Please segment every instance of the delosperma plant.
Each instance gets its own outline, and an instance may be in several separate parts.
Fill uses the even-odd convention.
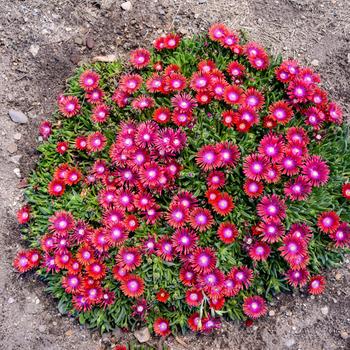
[[[80,67],[69,81],[67,91],[58,97],[58,110],[50,120],[41,124],[40,133],[45,141],[38,149],[40,157],[25,194],[27,204],[17,213],[29,249],[19,252],[14,261],[15,268],[22,273],[34,269],[47,284],[49,292],[57,299],[60,311],[77,317],[81,323],[104,330],[119,327],[133,329],[146,325],[161,337],[186,328],[207,334],[220,326],[221,319],[255,319],[266,314],[268,300],[277,293],[298,288],[313,295],[322,293],[327,283],[321,271],[341,261],[344,250],[350,243],[349,209],[350,189],[350,171],[349,128],[343,118],[340,106],[331,100],[320,84],[320,75],[295,61],[272,57],[257,43],[248,41],[221,24],[213,24],[207,34],[188,39],[171,34],[157,38],[151,50],[140,48],[131,52],[129,63],[97,63]]]

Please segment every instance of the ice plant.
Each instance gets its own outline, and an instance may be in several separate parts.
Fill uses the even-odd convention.
[[[263,296],[270,298],[279,291],[300,288],[312,294],[321,294],[326,286],[321,270],[342,260],[342,249],[350,246],[349,176],[350,156],[347,139],[348,129],[341,108],[322,87],[319,74],[295,61],[271,57],[261,45],[246,40],[222,24],[212,24],[207,34],[193,39],[183,39],[174,33],[158,37],[150,50],[139,48],[131,52],[128,63],[115,62],[90,64],[80,67],[70,81],[67,91],[59,96],[56,119],[42,122],[39,132],[44,142],[39,148],[41,155],[37,168],[28,181],[27,202],[16,214],[30,249],[20,250],[13,260],[14,269],[22,273],[34,270],[48,283],[50,292],[59,299],[60,310],[78,318],[80,322],[108,331],[116,327],[131,329],[135,326],[146,326],[162,337],[186,327],[196,332],[209,333],[220,327],[222,318],[247,320],[247,324],[266,314],[268,305]]]

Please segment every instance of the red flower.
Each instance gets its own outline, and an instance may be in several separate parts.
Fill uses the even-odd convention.
[[[18,213],[16,214],[18,223],[23,224],[29,222],[30,218],[30,208],[28,205],[24,206],[16,212]]]
[[[26,272],[33,268],[34,266],[31,262],[29,258],[29,252],[27,251],[21,251],[19,252],[18,252],[13,262],[13,265],[15,269],[22,273]]]
[[[350,200],[350,183],[345,183],[344,185],[343,183],[342,190],[342,195],[345,199]]]
[[[107,141],[106,137],[100,132],[96,132],[89,134],[87,138],[87,150],[90,152],[95,152],[102,151],[106,145],[106,141]]]
[[[262,193],[264,188],[262,183],[258,181],[255,181],[250,179],[246,179],[246,180],[243,187],[244,191],[248,196],[252,198],[256,198],[260,196]]]
[[[170,108],[160,107],[153,112],[153,118],[157,123],[161,124],[165,124],[170,121],[171,117],[171,113],[169,109]]]
[[[249,178],[253,180],[259,181],[260,180],[266,176],[268,163],[266,160],[266,158],[261,155],[255,154],[251,154],[245,158],[243,165],[243,171],[245,175]]]
[[[211,26],[208,31],[209,36],[211,40],[216,41],[218,41],[225,37],[229,31],[227,27],[223,24],[219,23],[218,23],[211,25]]]
[[[243,308],[244,313],[249,317],[255,319],[260,317],[266,314],[267,310],[266,302],[265,301],[262,297],[258,296],[250,296],[252,297],[247,297],[244,299]]]
[[[208,187],[216,189],[224,186],[225,184],[225,173],[224,173],[220,171],[213,171],[209,173],[207,179],[207,183]]]
[[[209,248],[197,248],[192,254],[191,260],[191,264],[193,268],[196,272],[203,273],[209,272],[213,270],[215,268],[216,262],[216,255],[213,249]]]
[[[62,114],[66,117],[69,118],[73,117],[79,113],[81,106],[80,106],[78,98],[74,96],[61,96],[59,100],[59,109]]]
[[[124,294],[128,297],[138,298],[139,297],[144,293],[144,282],[142,278],[136,275],[135,275],[130,274],[125,276],[123,280],[122,279],[120,288]]]
[[[200,324],[200,317],[198,312],[195,312],[189,317],[187,322],[188,326],[191,330],[195,332],[200,330],[201,329]]]
[[[275,121],[278,123],[282,124],[286,124],[292,119],[293,115],[293,111],[289,104],[287,102],[283,101],[277,101],[269,106],[270,117]]]
[[[295,270],[291,269],[286,272],[286,277],[289,284],[295,287],[300,287],[304,286],[307,282],[309,278],[310,275],[308,270],[305,268],[301,268],[303,269],[297,269]]]
[[[86,269],[87,275],[91,277],[96,280],[100,280],[104,278],[106,274],[106,267],[105,265],[101,263],[96,261],[86,266]]]
[[[116,261],[118,265],[124,268],[128,271],[132,271],[133,270],[137,267],[141,265],[142,261],[142,256],[141,258],[139,250],[138,248],[130,247],[121,247],[116,257]]]
[[[172,237],[172,243],[174,248],[177,253],[186,255],[190,253],[194,248],[198,239],[197,235],[192,231],[186,228],[182,228],[184,229],[179,229],[175,231],[174,235]]]
[[[171,333],[170,326],[170,324],[168,320],[164,318],[158,317],[154,322],[153,327],[154,331],[157,335],[165,337]]]
[[[320,156],[309,156],[304,162],[302,168],[302,172],[310,181],[312,185],[313,186],[318,187],[323,185],[328,182],[329,176],[330,171],[326,163],[327,162],[324,162]]]
[[[283,200],[278,196],[273,194],[273,195],[264,196],[261,200],[259,204],[257,206],[257,211],[259,216],[265,221],[270,220],[276,222],[278,222],[283,219],[286,215],[286,206]]]
[[[166,290],[162,289],[160,289],[156,294],[156,298],[159,302],[166,303],[168,300],[170,296],[170,295]]]
[[[130,62],[135,68],[140,69],[145,67],[149,64],[150,60],[150,52],[147,50],[142,48],[138,48],[140,49],[133,50],[130,55]]]
[[[346,247],[350,245],[350,227],[348,223],[344,222],[339,225],[339,226],[336,231],[332,232],[330,236],[335,243],[336,248],[337,247]]]
[[[63,276],[62,281],[62,286],[68,294],[81,294],[83,289],[82,281],[83,282],[81,275],[69,274],[65,275],[67,276]]]
[[[78,136],[75,141],[75,147],[79,150],[85,150],[87,146],[87,138],[84,136]]]
[[[95,72],[91,70],[86,70],[80,75],[79,82],[80,86],[86,91],[91,91],[96,88],[98,87],[100,76]]]
[[[338,215],[333,211],[329,211],[331,212],[324,212],[322,213],[318,216],[317,225],[322,232],[327,233],[334,233],[338,228],[340,224],[340,219]]]
[[[52,124],[48,121],[44,120],[46,121],[41,122],[40,126],[39,127],[39,133],[45,141],[51,135],[52,131]]]
[[[192,228],[201,232],[208,230],[213,224],[213,217],[211,213],[208,209],[199,208],[195,208],[195,209],[191,211],[189,219]]]
[[[190,289],[186,291],[185,302],[190,306],[199,306],[201,303],[203,299],[203,295],[201,291],[196,289]]]
[[[103,103],[96,105],[92,111],[91,120],[96,123],[102,123],[106,122],[109,116],[109,107],[105,104],[101,104]]]
[[[74,219],[71,213],[62,210],[60,211],[56,211],[53,216],[49,217],[49,221],[52,225],[48,228],[51,230],[55,233],[59,235],[64,236],[70,231],[74,228]]]
[[[131,94],[135,93],[136,91],[140,89],[143,80],[141,76],[137,74],[132,74],[134,75],[125,75],[120,78],[119,85],[120,90],[126,93]]]
[[[229,214],[234,208],[235,206],[232,197],[227,193],[219,193],[216,199],[212,204],[214,211],[220,215],[225,216]]]
[[[316,275],[312,277],[311,278],[308,285],[308,290],[310,294],[316,295],[324,293],[326,281],[325,277],[324,277],[320,275]]]
[[[241,102],[242,104],[253,108],[257,110],[261,109],[265,101],[264,97],[261,92],[260,92],[254,88],[248,88],[244,93],[242,96]]]
[[[63,154],[67,151],[69,146],[67,142],[58,142],[56,146],[56,150],[59,154]]]
[[[250,247],[248,253],[252,260],[253,259],[255,261],[263,261],[267,260],[268,256],[270,255],[271,249],[269,246],[269,245],[264,242],[256,242]]]

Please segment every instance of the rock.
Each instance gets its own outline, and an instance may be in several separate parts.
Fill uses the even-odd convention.
[[[275,311],[274,310],[270,310],[269,312],[269,316],[275,316]]]
[[[28,117],[21,111],[10,109],[8,113],[12,121],[16,123],[23,124],[28,123]]]
[[[319,61],[316,59],[315,59],[311,61],[311,65],[316,67],[317,66],[319,65]]]
[[[295,343],[295,340],[293,338],[289,338],[291,339],[287,339],[285,342],[285,344],[288,348],[292,347]]]
[[[348,53],[347,56],[347,60],[350,65],[350,53]]]
[[[345,331],[344,330],[340,332],[340,334],[341,338],[345,340],[349,338],[349,334]]]
[[[19,165],[20,164],[20,160],[22,157],[22,155],[16,155],[11,157],[10,156],[10,161],[15,164]]]
[[[83,45],[83,41],[84,42],[82,38],[80,37],[76,37],[74,40],[75,44],[79,45]]]
[[[72,53],[70,56],[70,60],[73,64],[77,65],[80,60],[80,55],[77,53]]]
[[[39,325],[38,330],[39,328],[39,332],[44,333],[46,330],[46,326],[44,325]]]
[[[321,308],[321,313],[324,315],[328,315],[329,311],[329,310],[328,306],[325,306]]]
[[[7,151],[11,154],[15,153],[16,151],[17,153],[17,145],[14,143],[10,143],[7,148]]]
[[[111,55],[101,56],[96,56],[92,58],[92,61],[95,62],[112,62],[116,60],[117,58],[118,57],[114,54],[109,54]]]
[[[264,21],[260,18],[258,18],[257,22],[258,24],[262,24],[263,22]]]
[[[150,340],[150,333],[147,327],[145,327],[141,329],[134,332],[134,335],[137,340],[141,343],[144,343]]]
[[[198,2],[199,4],[203,4],[207,2],[207,0],[199,0]]]
[[[338,272],[335,276],[335,279],[339,281],[342,277],[342,274]]]
[[[106,10],[110,9],[112,5],[115,1],[116,0],[102,0],[101,3],[101,8]]]
[[[71,337],[73,335],[73,331],[71,330],[69,330],[65,332],[65,334],[67,337]]]
[[[13,171],[18,178],[21,178],[21,173],[19,168],[15,168]]]
[[[8,304],[13,304],[15,301],[15,299],[11,297],[8,299]]]
[[[35,299],[35,304],[40,304],[40,299],[38,298]]]
[[[39,51],[40,47],[38,45],[34,44],[32,44],[29,49],[29,50],[33,57],[36,57]]]
[[[292,312],[288,310],[287,312],[286,310],[286,315],[289,316],[293,315],[292,314]]]
[[[125,11],[130,11],[132,9],[132,5],[130,1],[127,1],[121,4],[121,8]]]
[[[102,336],[101,340],[103,344],[105,344],[110,345],[111,343],[110,338],[110,334],[108,333],[104,333]]]
[[[22,134],[20,133],[15,133],[13,136],[14,139],[16,140],[20,140],[22,136]]]
[[[86,40],[86,46],[90,49],[91,49],[95,46],[95,42],[93,38],[89,37],[87,37]]]

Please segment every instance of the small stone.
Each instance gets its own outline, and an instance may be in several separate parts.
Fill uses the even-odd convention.
[[[199,0],[198,2],[199,4],[203,4],[207,2],[207,0]]]
[[[23,124],[28,123],[28,117],[21,111],[10,109],[8,113],[12,121],[16,123]]]
[[[118,57],[114,54],[109,54],[111,55],[101,56],[96,56],[92,58],[92,61],[95,62],[112,62],[116,60],[117,58]]]
[[[29,50],[33,57],[36,57],[39,51],[40,47],[38,45],[34,44],[30,46]]]
[[[335,276],[335,279],[339,281],[342,277],[342,274],[338,272]]]
[[[274,310],[270,310],[269,312],[269,316],[275,316],[275,311]]]
[[[46,326],[44,325],[39,325],[38,330],[39,328],[39,332],[44,333],[46,330]]]
[[[344,330],[340,332],[340,334],[341,338],[345,340],[349,338],[349,334],[345,331]]]
[[[78,53],[74,53],[70,55],[70,60],[73,64],[77,65],[80,60],[80,55]]]
[[[21,178],[21,173],[19,168],[15,168],[13,171],[18,178]]]
[[[83,39],[80,37],[76,37],[74,40],[75,44],[80,45],[84,44],[83,43]]]
[[[11,297],[8,299],[8,303],[11,304],[13,304],[15,301],[15,299]]]
[[[102,0],[101,3],[101,8],[106,10],[110,9],[113,4],[115,0]]]
[[[121,4],[121,8],[125,11],[130,11],[132,8],[132,3],[129,1],[127,1]]]
[[[350,65],[350,51],[347,55],[347,60]]]
[[[86,46],[90,49],[92,49],[95,45],[95,41],[92,39],[94,38],[88,37],[86,39]]]
[[[16,151],[17,153],[17,145],[14,143],[10,143],[7,148],[7,151],[11,154],[15,153]]]
[[[285,341],[285,344],[288,348],[293,346],[295,344],[295,340],[292,338],[288,339]]]
[[[57,326],[57,322],[55,321],[54,320],[52,324],[54,325],[52,326]]]
[[[20,160],[22,157],[22,155],[16,155],[11,157],[10,156],[10,161],[15,164],[19,165],[20,164]]]
[[[73,335],[73,331],[71,330],[69,330],[65,332],[65,334],[67,337],[71,337]]]
[[[40,299],[38,298],[35,299],[35,304],[40,304]]]
[[[311,65],[316,67],[317,66],[319,65],[319,61],[316,59],[315,59],[311,61]]]
[[[22,136],[22,134],[20,133],[15,133],[13,136],[14,139],[16,140],[20,140]]]
[[[329,310],[328,306],[325,306],[321,308],[321,313],[324,315],[328,315],[329,311]]]
[[[264,21],[260,18],[258,18],[257,22],[258,24],[262,24],[263,22]]]
[[[286,314],[287,316],[291,316],[292,314],[292,312],[291,311],[287,311]]]
[[[150,340],[150,333],[147,327],[145,327],[141,329],[134,332],[134,335],[136,338],[140,343],[144,343]]]

